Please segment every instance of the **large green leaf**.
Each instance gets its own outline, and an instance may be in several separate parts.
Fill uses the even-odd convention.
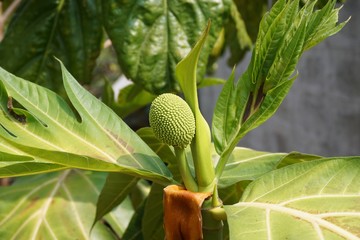
[[[235,183],[246,180],[254,180],[260,176],[271,171],[275,169],[280,161],[288,154],[284,153],[273,153],[257,151],[250,149],[246,148],[236,147],[230,156],[223,173],[217,185],[221,188],[227,187],[232,185]]]
[[[70,100],[78,115],[76,115],[62,98],[47,89],[14,76],[0,68],[1,92],[1,113],[0,117],[2,126],[1,136],[13,147],[21,150],[20,156],[24,155],[35,159],[39,158],[69,167],[80,168],[101,171],[120,171],[158,181],[167,182],[171,179],[171,174],[159,157],[113,112],[105,105],[84,89],[70,74],[62,64],[64,85]],[[25,109],[9,108],[9,101],[7,95],[11,96]]]
[[[106,30],[117,52],[120,64],[126,76],[135,82],[141,85],[150,92],[157,93],[168,91],[180,90],[179,89],[175,79],[175,67],[178,62],[187,55],[200,36],[202,30],[210,18],[213,23],[209,35],[209,40],[206,44],[199,61],[199,77],[205,74],[207,59],[211,51],[228,13],[228,8],[231,1],[227,0],[215,1],[216,0],[184,1],[175,0],[169,1],[123,1],[110,0],[108,1],[102,1],[103,18]]]
[[[324,159],[301,163],[282,168],[267,174],[251,183],[244,193],[240,202],[232,206],[224,206],[228,217],[231,239],[275,239],[309,239],[349,239],[356,240],[360,239],[360,157],[346,157],[344,158],[336,158]]]
[[[105,180],[105,175],[101,173],[97,173],[83,172],[79,170],[67,170],[65,171],[28,177],[17,178],[14,184],[8,187],[0,187],[0,239],[22,239],[26,240],[31,239],[114,239],[114,237],[104,223],[97,224],[91,233],[90,238],[90,229],[95,213],[96,200],[100,190]],[[115,217],[109,215],[110,219]]]
[[[316,44],[322,40],[340,30],[347,22],[337,25],[338,18],[337,13],[339,9],[333,9],[335,1],[330,1],[322,10],[314,11],[315,1],[308,1],[303,7],[299,9],[299,0],[293,1],[279,0],[263,18],[261,22],[258,36],[249,67],[236,84],[232,76],[221,92],[215,108],[212,126],[214,143],[217,151],[221,158],[217,168],[217,175],[220,175],[231,152],[241,138],[250,131],[263,123],[274,114],[289,91],[297,75],[294,75],[296,65],[307,45]]]
[[[81,83],[90,83],[92,71],[95,61],[100,51],[102,32],[101,24],[98,15],[98,10],[94,0],[77,0],[73,1],[67,0],[31,0],[29,1],[22,1],[8,27],[4,38],[0,44],[0,66],[17,75],[57,91],[62,88],[62,81],[60,75],[60,69],[58,64],[52,56],[56,56],[63,61],[70,71]]]
[[[95,221],[99,220],[104,215],[123,200],[137,181],[136,178],[117,173],[110,173],[99,197],[97,205],[97,214]],[[157,184],[153,184],[149,196],[145,205],[144,213],[144,217],[141,224],[145,239],[146,238],[158,239],[163,238],[164,232],[159,226],[163,226],[162,219],[163,215],[162,206],[162,192],[163,186]],[[137,130],[137,133],[153,150],[156,154],[160,156],[162,160],[168,164],[168,168],[172,171],[176,179],[181,180],[178,171],[175,159],[175,155],[168,145],[157,139],[154,134],[152,129],[148,127]]]

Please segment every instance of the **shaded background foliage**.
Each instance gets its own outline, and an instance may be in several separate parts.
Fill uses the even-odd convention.
[[[83,0],[75,1],[54,0],[46,1],[33,0],[29,1],[22,1],[7,26],[4,38],[1,42],[0,47],[0,66],[17,75],[51,89],[55,89],[62,94],[62,83],[59,66],[54,56],[60,58],[68,67],[72,73],[81,84],[90,84],[92,77],[92,71],[95,65],[96,59],[100,53],[101,41],[103,33],[100,20],[98,16],[98,8],[93,0],[81,1]]]

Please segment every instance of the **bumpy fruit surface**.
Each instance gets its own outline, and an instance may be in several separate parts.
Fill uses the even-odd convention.
[[[186,102],[180,97],[176,95],[168,93],[164,93],[166,94],[159,95],[152,103],[150,108],[149,121],[152,128],[156,137],[162,141],[167,144],[175,147],[184,148],[191,143],[192,138],[194,137],[195,131],[195,121],[194,116],[190,108]]]

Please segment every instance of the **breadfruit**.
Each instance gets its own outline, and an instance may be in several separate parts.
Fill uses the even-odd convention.
[[[152,103],[150,107],[149,120],[151,126],[156,137],[166,144],[176,147],[183,148],[190,144],[195,134],[195,119],[193,114],[188,104],[180,97],[174,94],[169,93],[165,93],[158,96]]]

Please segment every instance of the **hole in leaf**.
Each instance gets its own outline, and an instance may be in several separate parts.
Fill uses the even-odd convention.
[[[27,123],[26,122],[26,117],[23,113],[22,115],[21,112],[20,108],[14,108],[14,104],[13,99],[10,95],[8,98],[7,107],[9,113],[11,117],[12,117],[19,122],[23,124]],[[17,105],[21,105],[20,104],[16,102],[15,104]]]
[[[11,132],[1,124],[0,125],[5,131],[6,132],[12,137],[17,138],[17,136]]]

